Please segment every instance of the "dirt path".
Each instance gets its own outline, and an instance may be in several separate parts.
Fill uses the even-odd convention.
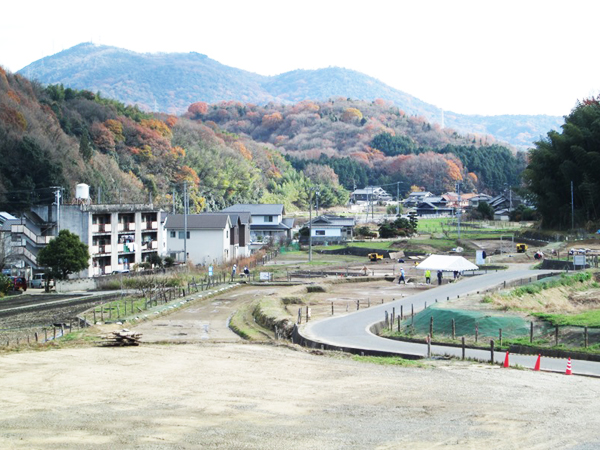
[[[238,342],[242,339],[228,328],[228,322],[233,313],[240,308],[263,296],[274,295],[279,288],[266,286],[267,287],[241,287],[227,291],[221,295],[205,300],[197,300],[190,306],[160,318],[141,323],[132,329],[143,334],[143,341],[149,343],[166,342],[179,343],[218,342]]]

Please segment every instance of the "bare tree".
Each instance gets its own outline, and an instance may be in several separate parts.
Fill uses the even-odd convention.
[[[8,231],[0,230],[0,271],[10,265],[10,263],[16,259],[16,255],[13,248],[11,238],[11,233]]]

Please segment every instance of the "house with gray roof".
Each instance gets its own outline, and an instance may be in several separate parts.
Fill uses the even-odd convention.
[[[283,204],[237,204],[221,210],[224,213],[249,213],[251,218],[250,225],[250,238],[251,248],[255,249],[259,248],[267,242],[285,239],[291,239],[292,236],[291,231],[294,225],[294,218],[284,218],[285,210]]]
[[[353,236],[353,229],[356,223],[354,217],[345,217],[330,215],[321,215],[306,223],[304,227],[309,229],[313,244],[321,244],[325,243],[332,244],[339,244],[352,240]],[[300,243],[304,245],[309,243],[309,234],[300,233]]]
[[[222,264],[236,258],[232,253],[231,242],[231,235],[232,225],[230,215],[218,213],[202,213],[200,214],[191,214],[186,216],[182,214],[174,214],[167,216],[164,226],[166,231],[167,250],[166,254],[181,262],[187,261],[197,265]],[[187,251],[187,258],[184,256]]]

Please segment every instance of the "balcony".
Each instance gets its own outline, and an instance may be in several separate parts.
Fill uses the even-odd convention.
[[[112,224],[109,223],[105,224],[92,224],[92,233],[111,233],[112,229],[111,225]]]
[[[95,245],[91,247],[92,251],[92,255],[105,254],[110,254],[112,251],[112,246],[110,245]]]
[[[130,232],[135,231],[136,227],[135,226],[135,222],[126,222],[124,223],[119,223],[118,226],[118,232]]]
[[[101,275],[108,275],[112,273],[112,266],[105,266],[103,267],[94,267],[92,270],[92,276],[97,277]]]
[[[120,253],[131,253],[135,252],[135,244],[133,243],[129,243],[125,244],[117,244],[117,251]]]
[[[148,241],[142,244],[142,251],[154,251],[158,249],[158,241],[154,240],[152,241]]]
[[[142,231],[154,231],[158,230],[158,222],[156,221],[147,221],[143,222],[142,221],[141,228],[142,226]]]

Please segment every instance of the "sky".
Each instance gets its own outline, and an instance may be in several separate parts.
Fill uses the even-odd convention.
[[[35,61],[83,42],[92,42],[145,53],[166,52],[199,52],[223,64],[263,75],[274,75],[297,69],[314,69],[336,66],[359,71],[444,110],[464,114],[529,114],[568,115],[577,101],[600,93],[600,60],[596,53],[597,32],[595,23],[600,15],[600,2],[596,0],[501,0],[395,0],[302,0],[190,0],[186,1],[126,0],[31,0],[24,2],[2,0],[0,8],[4,19],[0,21],[0,65],[13,73]]]

